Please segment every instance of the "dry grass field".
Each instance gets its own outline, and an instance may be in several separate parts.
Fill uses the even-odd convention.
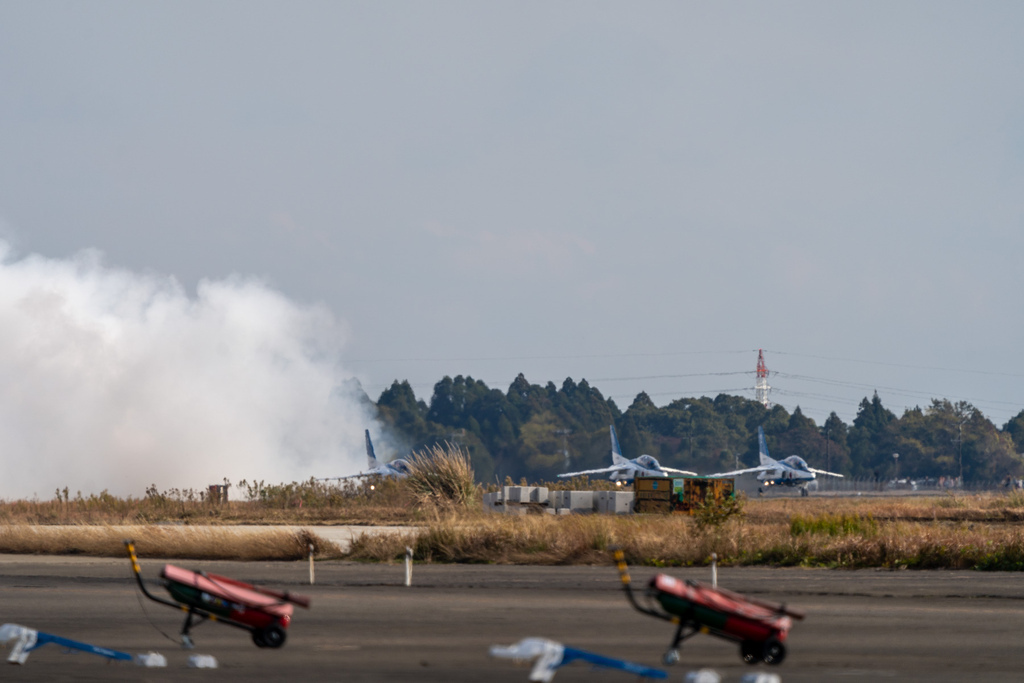
[[[709,564],[713,552],[723,566],[761,565],[848,568],[944,568],[1024,571],[1024,533],[1019,524],[1006,523],[1000,513],[978,522],[987,508],[969,507],[960,519],[933,500],[931,508],[924,500],[905,506],[899,503],[853,504],[847,498],[803,506],[804,501],[766,501],[747,504],[748,514],[716,525],[702,525],[686,516],[572,516],[568,517],[480,515],[473,519],[454,514],[435,520],[415,535],[363,536],[355,540],[346,558],[373,561],[399,560],[407,545],[414,548],[417,560],[436,562],[535,564],[606,564],[610,547],[622,547],[630,564],[654,566],[691,566]]]
[[[635,515],[620,517],[590,515],[559,517],[549,515],[509,516],[483,513],[480,501],[481,487],[475,487],[463,454],[437,452],[406,480],[380,480],[338,485],[314,481],[275,486],[241,482],[232,489],[240,499],[218,503],[192,491],[148,491],[145,499],[117,498],[105,493],[84,498],[61,492],[51,501],[0,502],[0,553],[80,554],[117,557],[123,538],[134,537],[150,556],[222,559],[293,559],[305,556],[307,544],[314,543],[317,557],[379,562],[399,561],[409,545],[420,562],[531,564],[599,564],[607,561],[609,547],[622,547],[630,564],[654,566],[695,566],[709,563],[713,552],[724,566],[756,565],[849,568],[944,568],[1024,571],[1024,495],[1020,491],[904,497],[833,497],[742,499],[733,514],[684,516]],[[337,524],[410,525],[417,531],[384,535],[363,534],[345,551],[309,533],[286,530],[244,533],[244,524],[305,526]]]

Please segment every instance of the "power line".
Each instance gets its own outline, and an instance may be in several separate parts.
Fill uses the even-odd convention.
[[[771,353],[779,355],[818,359],[836,362],[848,362],[899,368],[926,370],[941,372],[953,372],[994,376],[1024,377],[1024,374],[999,371],[991,371],[973,370],[958,368],[947,368],[895,363],[888,362],[825,356],[772,350]]]
[[[341,363],[413,362],[481,362],[504,361],[539,360],[564,360],[610,358],[649,357],[666,357],[696,355],[741,354],[751,353],[751,350],[720,350],[718,351],[686,351],[655,353],[592,354],[557,355],[543,356],[508,356],[464,358],[383,358],[357,359],[343,359]]]

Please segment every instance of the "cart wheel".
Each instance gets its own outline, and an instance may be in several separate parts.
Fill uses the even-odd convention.
[[[680,654],[678,649],[673,648],[669,650],[664,654],[663,658],[663,662],[666,666],[670,666],[674,665],[679,662],[680,658]]]
[[[286,637],[286,633],[281,627],[276,624],[272,624],[260,630],[254,632],[253,638],[258,646],[270,648],[280,648],[285,643]]]
[[[762,658],[765,663],[771,665],[776,665],[781,664],[785,657],[786,651],[785,646],[781,643],[773,638],[765,641],[763,645]]]
[[[745,663],[753,665],[762,660],[763,653],[763,649],[761,644],[757,642],[748,640],[741,643],[740,647],[741,657]]]

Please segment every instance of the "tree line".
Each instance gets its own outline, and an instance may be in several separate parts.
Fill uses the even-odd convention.
[[[897,475],[914,479],[962,476],[964,482],[995,481],[1024,474],[1024,409],[1000,429],[971,404],[934,398],[929,405],[905,410],[900,417],[885,407],[876,393],[862,400],[852,424],[847,424],[833,411],[820,427],[797,406],[791,414],[780,404],[767,408],[755,401],[732,395],[678,399],[660,408],[642,391],[624,412],[585,380],[566,379],[561,386],[531,384],[521,373],[504,392],[469,376],[445,377],[435,384],[429,403],[417,398],[408,381],[394,381],[375,402],[363,395],[391,434],[411,451],[451,441],[468,450],[478,480],[552,480],[561,472],[602,467],[610,464],[608,426],[614,423],[625,457],[649,453],[665,465],[705,474],[758,465],[757,426],[763,426],[773,458],[799,454],[812,467],[857,477],[889,479]],[[407,455],[378,453],[387,458]]]

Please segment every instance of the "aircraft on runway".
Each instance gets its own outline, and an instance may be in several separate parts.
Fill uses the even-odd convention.
[[[662,466],[653,456],[645,454],[633,459],[626,459],[622,454],[613,425],[610,425],[611,444],[613,465],[611,467],[558,474],[559,479],[582,475],[609,473],[609,478],[619,484],[631,482],[635,476],[669,476],[673,474],[681,475],[696,476],[696,473]]]
[[[799,486],[803,497],[808,495],[807,484],[816,479],[816,474],[839,477],[844,475],[809,467],[803,459],[795,454],[780,460],[774,460],[769,455],[763,428],[759,426],[758,430],[760,466],[709,475],[712,478],[730,477],[747,473],[758,472],[757,479],[762,486]]]
[[[409,472],[409,465],[407,461],[403,459],[396,459],[385,463],[379,462],[375,456],[369,431],[365,429],[365,438],[368,461],[368,470],[356,474],[337,477],[324,478],[324,480],[337,480],[353,478],[377,476],[402,478],[408,476]]]

